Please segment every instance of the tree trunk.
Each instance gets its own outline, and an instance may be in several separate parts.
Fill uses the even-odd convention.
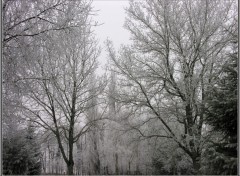
[[[73,129],[74,128],[70,127],[69,134],[69,160],[67,164],[68,170],[68,175],[73,175],[73,168],[74,164],[73,155],[73,142],[74,144],[73,137]]]
[[[76,162],[77,166],[77,173],[78,175],[82,174],[82,165],[81,167],[82,160],[81,162],[82,158],[81,159],[82,155],[81,157],[82,152],[81,141],[80,140],[82,139],[80,139],[76,142],[77,150],[77,164]]]
[[[114,174],[118,175],[119,174],[118,161],[118,155],[119,154],[115,153],[115,171],[116,173]]]
[[[131,172],[131,164],[129,160],[128,165],[128,173],[130,176]]]
[[[48,152],[49,157],[48,155],[48,162],[49,160],[48,165],[49,163],[48,168],[48,173],[51,173],[51,155],[50,157],[51,153],[51,152],[49,148],[48,149],[49,154]]]
[[[73,165],[74,167],[73,152],[74,136],[74,122],[75,124],[74,120],[76,111],[75,112],[76,98],[76,82],[74,79],[73,86],[72,103],[71,114],[70,119],[69,134],[68,139],[69,145],[68,143],[69,149],[69,159],[67,164],[68,170],[68,175],[73,175]]]
[[[67,170],[68,168],[67,174],[70,175],[74,175],[73,170],[74,162],[72,161],[73,162],[69,162],[67,165]]]
[[[192,157],[193,165],[194,173],[195,175],[199,175],[200,173],[199,169],[200,171],[200,161],[199,157]]]

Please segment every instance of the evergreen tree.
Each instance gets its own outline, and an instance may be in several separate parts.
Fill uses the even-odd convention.
[[[26,172],[26,166],[28,155],[27,151],[25,147],[25,143],[24,138],[22,131],[19,130],[17,131],[13,129],[14,133],[7,136],[3,137],[3,173],[4,175],[8,175],[25,174]],[[17,133],[14,132],[16,131]]]
[[[210,107],[210,111],[208,111],[208,115],[207,122],[212,126],[215,131],[219,131],[223,133],[225,137],[226,137],[230,136],[232,141],[233,137],[235,142],[236,141],[237,131],[237,55],[236,53],[231,55],[229,60],[223,68],[222,71],[222,75],[223,77],[218,81],[217,86],[213,88],[211,92],[211,96],[209,96],[209,100],[208,102]]]
[[[16,129],[12,128],[7,134],[9,135],[3,137],[3,174],[8,175],[37,175],[41,174],[40,150],[40,148],[38,144],[37,143],[36,136],[34,133],[34,129],[30,126],[28,126],[27,130],[23,129],[15,128]]]
[[[212,126],[212,132],[218,133],[215,136],[213,141],[211,141],[211,145],[206,149],[205,154],[206,158],[203,161],[203,167],[208,173],[211,172],[210,174],[237,174],[237,73],[237,52],[234,53],[230,55],[229,59],[223,68],[218,81],[209,93],[208,99],[208,103],[209,107],[206,120],[208,124]]]

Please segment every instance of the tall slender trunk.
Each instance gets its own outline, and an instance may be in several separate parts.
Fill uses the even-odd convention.
[[[73,175],[73,168],[74,164],[73,155],[73,143],[74,145],[73,133],[74,121],[72,117],[71,119],[69,133],[69,159],[67,165],[68,171],[68,175]]]
[[[77,173],[78,175],[82,174],[82,164],[81,166],[82,161],[80,160],[82,160],[81,156],[82,158],[81,154],[82,154],[81,142],[80,139],[81,141],[81,137],[77,142],[76,144],[77,148],[77,164],[76,162],[77,166]]]
[[[48,172],[51,173],[51,155],[50,157],[51,153],[49,146],[48,147],[48,162],[49,160],[48,165],[49,163],[48,168]]]
[[[131,172],[131,162],[129,160],[128,165],[128,173],[130,176]]]
[[[69,159],[67,163],[68,173],[68,175],[73,175],[73,165],[74,167],[73,152],[74,136],[74,121],[75,115],[76,111],[75,113],[76,97],[76,81],[74,81],[73,86],[72,103],[71,113],[70,120],[69,133],[68,140],[69,144],[68,142],[69,150]],[[75,78],[74,80],[76,80]]]
[[[117,176],[119,174],[118,161],[118,155],[119,154],[115,153],[115,171]]]

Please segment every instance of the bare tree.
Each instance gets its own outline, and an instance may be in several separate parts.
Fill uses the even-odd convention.
[[[89,81],[96,68],[97,64],[96,60],[100,52],[93,34],[92,27],[92,22],[90,18],[91,7],[89,3],[86,2],[84,10],[76,8],[73,15],[77,15],[81,25],[78,28],[55,32],[49,32],[47,36],[38,41],[37,40],[39,47],[35,54],[37,59],[36,66],[29,70],[30,79],[24,79],[28,93],[24,94],[24,108],[29,114],[32,120],[40,126],[53,132],[57,140],[63,158],[67,165],[69,175],[73,174],[74,159],[73,158],[73,147],[79,137],[87,132],[95,121],[87,121],[86,117],[84,113],[90,108],[94,108],[88,102],[99,94],[102,88],[98,81],[96,87],[89,87]],[[63,140],[67,140],[68,152],[63,145]],[[93,91],[95,94],[89,93]]]
[[[40,1],[35,1],[28,0],[20,1],[4,0],[2,3],[3,31],[2,45],[3,49],[2,56],[3,93],[3,125],[4,131],[7,130],[10,123],[20,123],[20,118],[22,123],[25,119],[20,116],[20,109],[22,97],[26,90],[24,79],[34,79],[29,74],[29,69],[35,65],[36,51],[39,44],[37,41],[44,40],[48,32],[54,32],[61,31],[72,28],[80,27],[83,22],[79,21],[79,15],[84,15],[89,8],[90,2],[85,2],[84,0],[76,2],[58,0],[48,1],[48,0],[43,3]],[[76,9],[76,5],[80,13],[77,15],[73,15]]]
[[[217,74],[219,66],[227,52],[229,42],[233,39],[224,31],[232,21],[231,16],[232,14],[236,15],[236,11],[233,11],[234,1],[190,1],[186,0],[180,1],[152,1],[132,1],[129,8],[126,11],[128,15],[125,26],[132,34],[133,46],[123,46],[118,57],[117,57],[110,42],[107,45],[113,65],[113,71],[118,72],[118,86],[120,86],[116,99],[127,107],[132,108],[135,116],[137,112],[143,112],[147,113],[148,117],[142,120],[142,125],[134,127],[144,138],[161,137],[170,138],[177,143],[179,147],[187,153],[192,160],[195,173],[199,173],[202,146],[205,140],[201,134],[205,114],[204,110],[205,102],[205,93],[209,84],[213,84],[213,76]],[[160,134],[151,134],[141,127],[153,118],[157,119],[162,123],[159,128],[163,130]],[[177,124],[179,131],[174,130]]]

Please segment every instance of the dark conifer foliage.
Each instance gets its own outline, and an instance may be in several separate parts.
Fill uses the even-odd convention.
[[[41,145],[37,144],[37,139],[31,126],[27,131],[24,129],[18,129],[16,130],[12,129],[13,133],[3,138],[3,174],[10,175],[20,175],[24,174],[29,175],[37,175],[41,174],[40,150],[40,146]]]
[[[206,167],[208,171],[211,171],[211,174],[226,174],[237,175],[237,146],[238,142],[237,135],[237,119],[238,115],[237,104],[237,83],[238,79],[237,62],[237,52],[229,55],[229,58],[226,63],[223,67],[221,71],[220,77],[216,84],[209,93],[208,102],[209,106],[207,115],[206,122],[212,126],[212,132],[217,132],[218,134],[206,150],[205,154],[206,158],[204,161],[203,167]]]
[[[214,130],[222,132],[225,136],[225,138],[229,137],[230,136],[232,137],[237,135],[237,79],[238,81],[237,74],[238,74],[237,69],[237,53],[230,55],[229,60],[226,64],[222,69],[222,78],[220,78],[215,87],[213,87],[211,91],[208,99],[209,107],[210,107],[208,113],[207,122],[211,125],[212,125]]]
[[[23,138],[25,137],[20,134],[22,133],[18,133],[14,136],[10,136],[9,138],[4,137],[3,140],[3,174],[7,174],[12,175],[25,173],[26,171],[27,152],[25,146],[25,145]]]

